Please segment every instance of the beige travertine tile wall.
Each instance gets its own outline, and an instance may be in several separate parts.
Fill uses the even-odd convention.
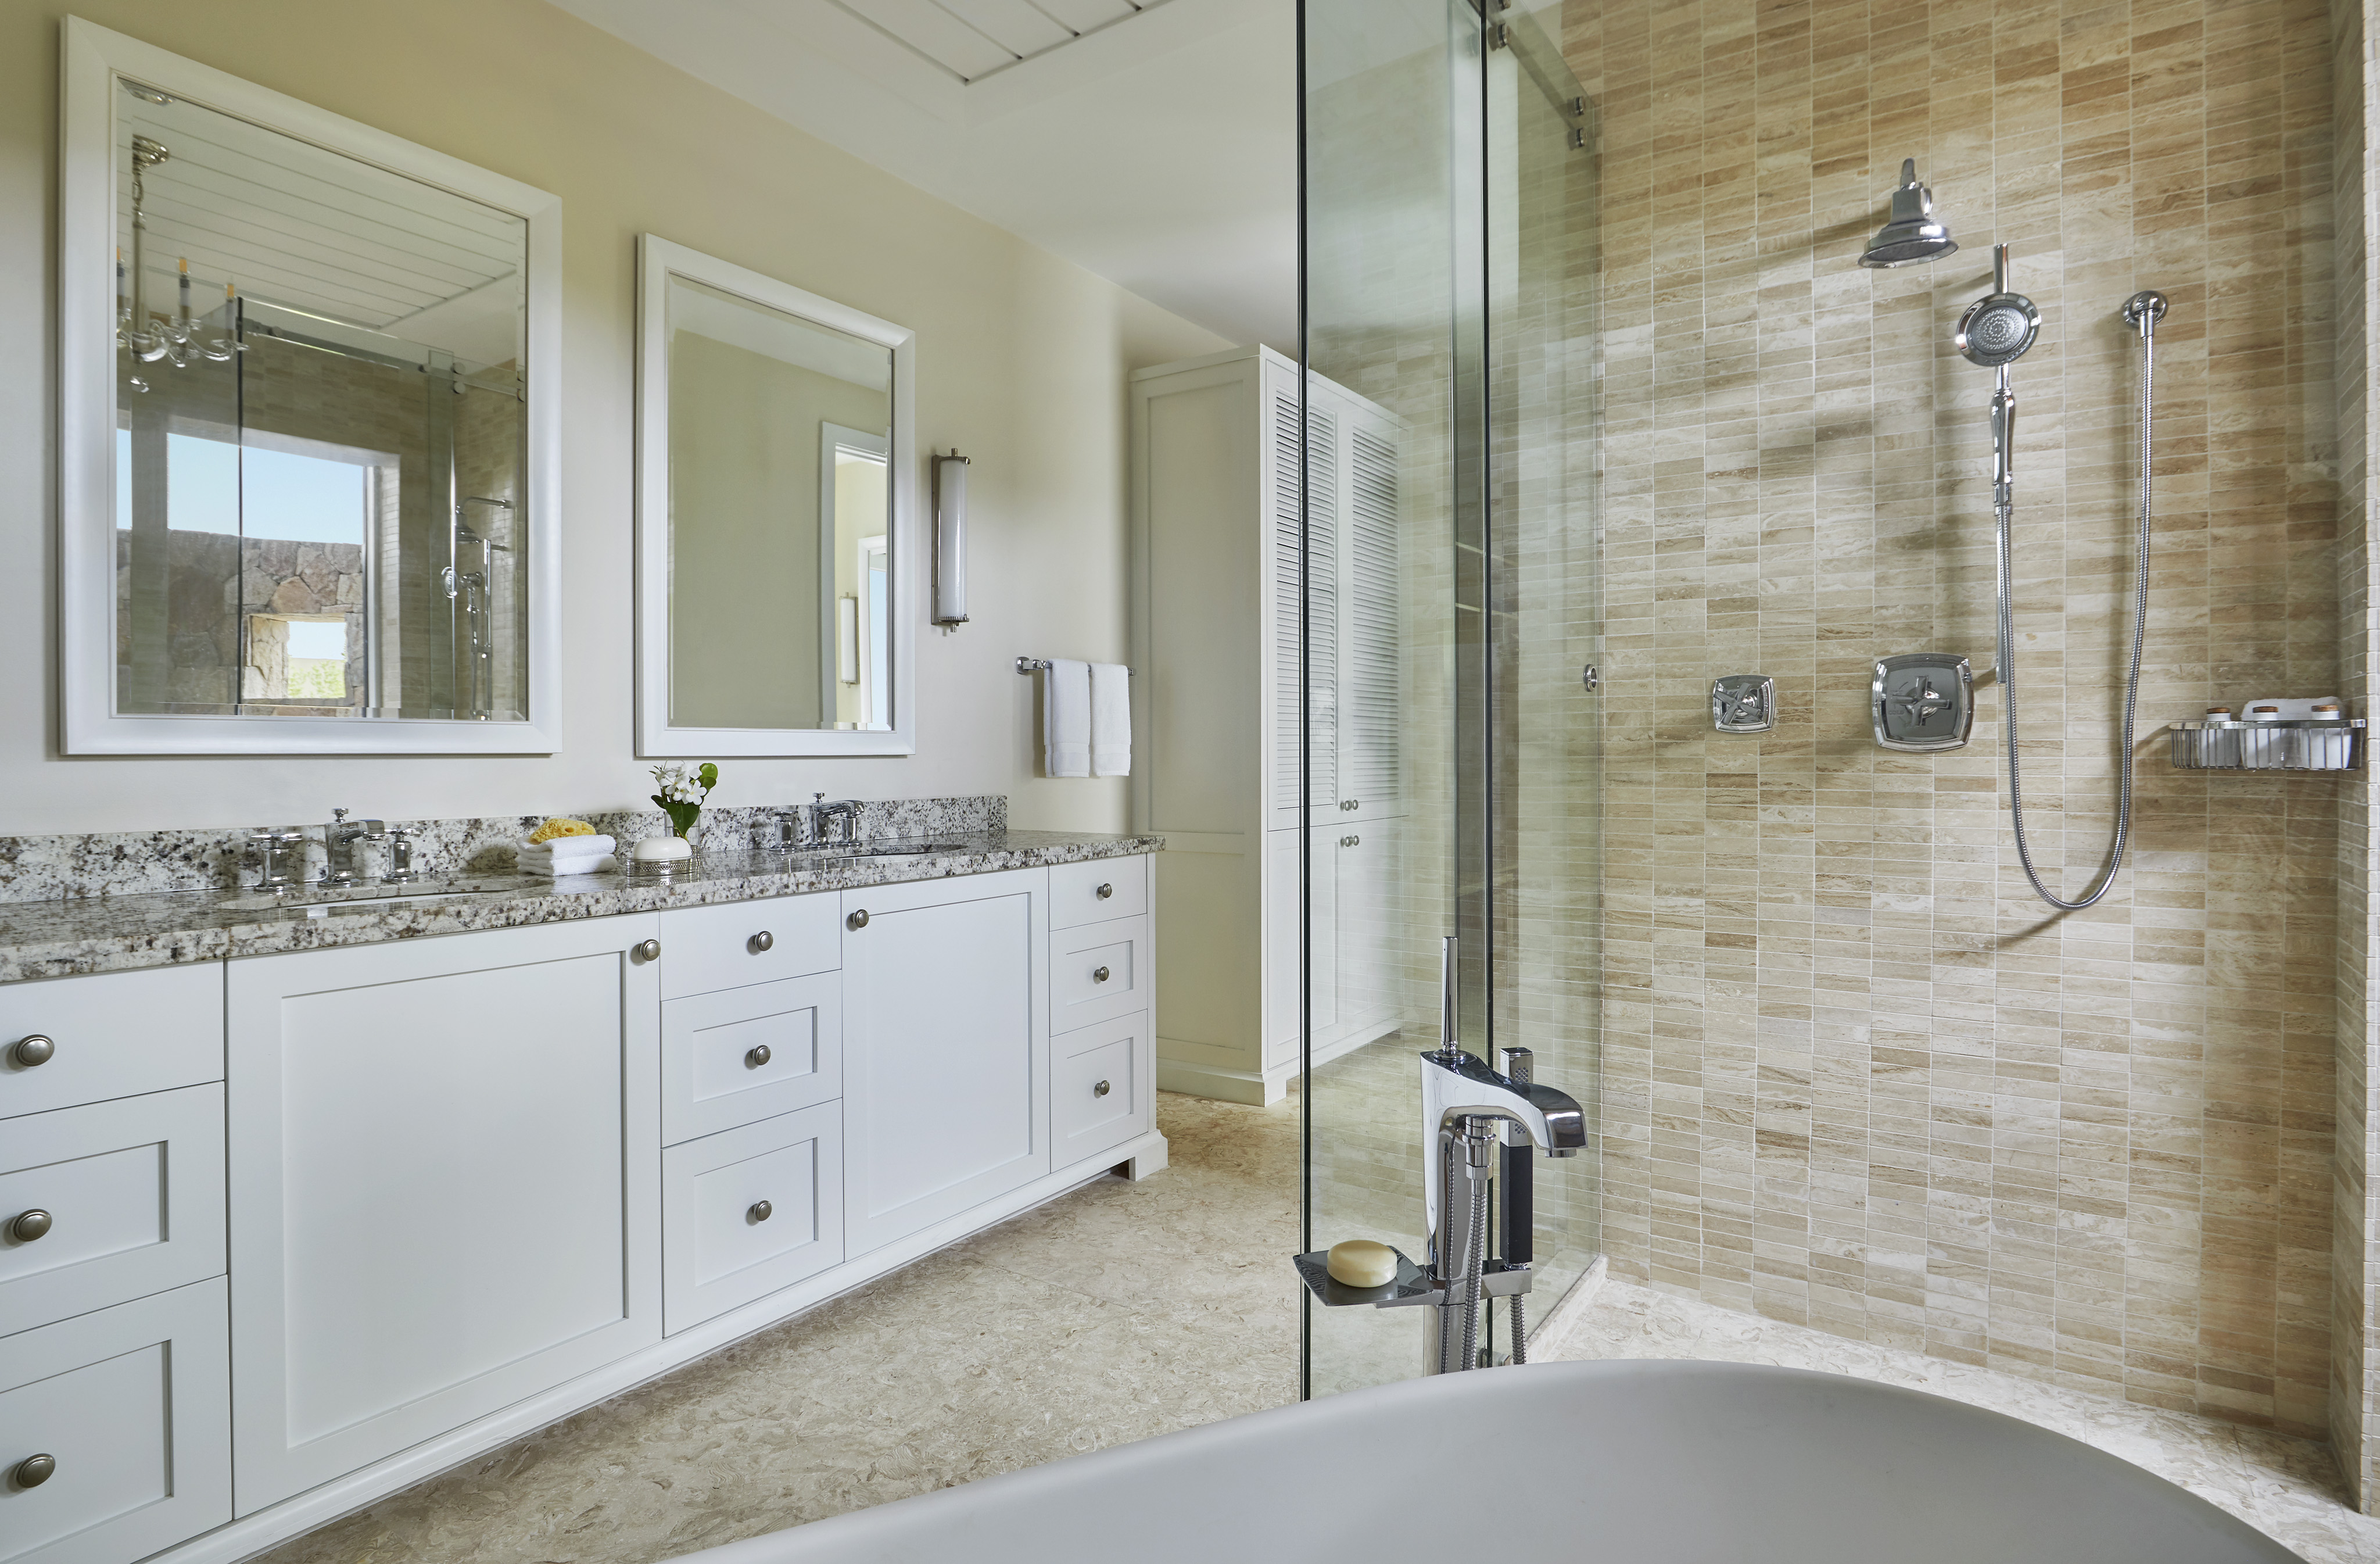
[[[2337,779],[2173,774],[2154,734],[2216,700],[2339,689],[2332,384],[2331,32],[2312,0],[2110,4],[1572,0],[1561,9],[1564,53],[1600,110],[1606,586],[1605,1238],[1616,1274],[1840,1334],[2294,1432],[2325,1432],[2331,1297]],[[2112,826],[2112,733],[2124,666],[2138,351],[2113,317],[2137,287],[2173,299],[2159,341],[2159,520],[2143,684],[2135,852],[2114,893],[2091,911],[2051,920],[2019,875],[2004,801],[1999,690],[1985,690],[1972,748],[1949,757],[1890,756],[1871,745],[1864,703],[1872,656],[1937,647],[1991,664],[1992,581],[1985,411],[1991,378],[1949,349],[1958,309],[1985,289],[1992,239],[2015,246],[2016,283],[2046,314],[2041,342],[2022,363],[2017,562],[2028,813],[2036,856],[2069,895],[2087,884]],[[1854,265],[1903,156],[1914,156],[1966,249],[1936,266],[1876,273]],[[1737,670],[1778,678],[1785,721],[1761,739],[1708,732],[1707,680]]]
[[[2371,1314],[2374,1211],[2370,1180],[2380,1118],[2373,1100],[2375,1030],[2368,998],[2374,942],[2371,770],[2340,792],[2338,910],[2337,1131],[2333,1178],[2333,1298],[2328,1420],[2339,1467],[2359,1504],[2372,1509],[2380,1492],[2374,1471],[2375,1344],[2380,1344]],[[2364,0],[2339,0],[2333,6],[2334,192],[2338,359],[2334,377],[2338,415],[2341,689],[2356,711],[2369,714],[2369,659],[2373,638],[2366,480],[2373,404],[2369,393],[2372,270],[2366,253],[2374,193],[2366,133],[2372,81]]]

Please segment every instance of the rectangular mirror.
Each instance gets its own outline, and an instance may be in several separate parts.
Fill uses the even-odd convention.
[[[551,397],[558,207],[554,198],[84,22],[68,20],[62,169],[64,724],[69,752],[551,752],[553,663]]]
[[[915,751],[910,661],[914,618],[914,452],[910,434],[913,333],[649,234],[640,238],[638,400],[638,719],[640,753],[650,756],[905,754]]]

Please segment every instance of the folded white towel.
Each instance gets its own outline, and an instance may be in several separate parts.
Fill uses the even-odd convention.
[[[521,873],[558,877],[615,871],[619,866],[617,858],[613,854],[606,853],[579,858],[557,859],[542,862],[525,861],[521,866]]]
[[[1121,664],[1095,663],[1090,665],[1090,775],[1097,776],[1130,776],[1132,744],[1129,669]]]
[[[1089,665],[1077,660],[1053,659],[1046,671],[1043,695],[1045,724],[1045,772],[1051,777],[1083,777],[1090,775],[1091,710]]]
[[[617,839],[606,834],[553,838],[542,843],[516,842],[516,849],[518,867],[521,873],[554,875],[594,873],[617,867],[616,860],[612,856]]]

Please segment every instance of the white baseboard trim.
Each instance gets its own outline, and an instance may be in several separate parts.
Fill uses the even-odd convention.
[[[1154,1130],[787,1289],[688,1328],[599,1369],[150,1557],[150,1564],[236,1564],[541,1427],[603,1402],[844,1294],[991,1226],[1056,1198],[1111,1171],[1131,1167],[1130,1178],[1145,1178],[1168,1165],[1168,1142]]]
[[[1158,1089],[1253,1106],[1269,1106],[1281,1100],[1301,1069],[1294,1057],[1253,1071],[1166,1057],[1161,1051],[1156,1064]],[[1398,1032],[1402,1022],[1392,1019],[1351,1031],[1315,1048],[1313,1062],[1318,1068]],[[1158,1040],[1161,1050],[1165,1040]]]
[[[1276,1081],[1269,1072],[1231,1069],[1167,1058],[1161,1056],[1157,1059],[1156,1077],[1158,1089],[1217,1100],[1262,1106],[1279,1101],[1285,1094],[1288,1072]]]

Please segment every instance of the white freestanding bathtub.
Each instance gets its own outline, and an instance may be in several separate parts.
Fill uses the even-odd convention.
[[[2164,1564],[2295,1560],[2298,1556],[2204,1500],[2115,1456],[1999,1413],[1910,1389],[1793,1369],[1673,1360],[1538,1364],[1420,1379],[1226,1421],[826,1520],[686,1556],[704,1564],[951,1564],[1293,1561],[1318,1564],[1470,1558],[1569,1564]]]

